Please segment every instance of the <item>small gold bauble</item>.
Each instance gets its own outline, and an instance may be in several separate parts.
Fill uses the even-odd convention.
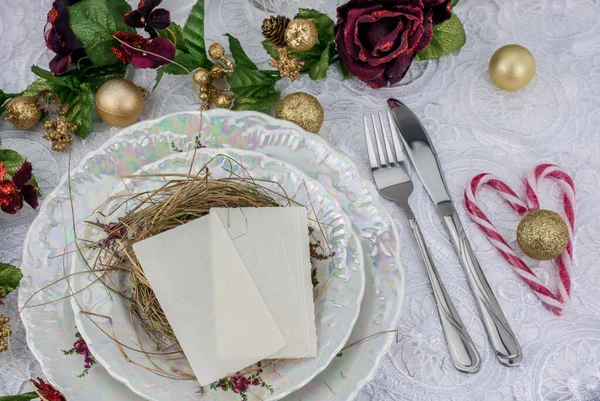
[[[538,210],[528,214],[522,219],[517,228],[517,241],[519,246],[528,257],[537,260],[549,260],[554,259],[561,255],[565,249],[569,240],[569,230],[564,220],[557,213],[547,210]]]
[[[203,68],[199,68],[194,72],[193,76],[193,80],[196,84],[201,85],[206,85],[212,83],[213,79],[211,75],[209,70]]]
[[[227,108],[227,109],[231,107],[232,101],[231,96],[228,95],[224,93],[220,93],[214,97],[213,101],[216,107],[221,108]]]
[[[214,43],[210,45],[209,50],[209,56],[214,59],[219,59],[224,56],[224,48],[221,44],[217,43]]]
[[[524,88],[534,77],[536,70],[536,63],[532,54],[529,50],[522,46],[514,44],[510,44],[502,47],[495,52],[491,58],[489,64],[489,74],[493,82],[502,89],[509,91],[513,91]]]
[[[317,28],[313,22],[305,19],[298,18],[291,21],[286,28],[284,36],[286,42],[290,49],[297,51],[308,51],[319,41]]]
[[[312,95],[302,92],[297,92],[285,96],[280,102],[276,110],[276,117],[285,120],[295,123],[307,131],[314,133],[318,133],[323,123],[324,117],[324,112],[322,107],[318,100]]]
[[[6,119],[18,129],[24,130],[32,128],[41,118],[41,110],[35,97],[29,96],[20,96],[10,100],[6,106]]]
[[[120,78],[112,79],[104,83],[98,90],[96,94],[96,109],[102,120],[110,125],[122,127],[128,126],[135,122],[140,116],[143,110],[144,104],[144,99],[138,86],[127,80]]]

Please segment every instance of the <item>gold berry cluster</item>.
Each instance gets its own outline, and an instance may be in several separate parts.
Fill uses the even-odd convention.
[[[68,104],[65,104],[61,109],[59,116],[54,120],[48,120],[44,122],[43,127],[46,132],[44,133],[43,138],[52,142],[52,149],[55,151],[63,151],[68,147],[72,146],[74,140],[72,134],[77,128],[77,126],[66,119],[65,115],[68,110]]]
[[[224,56],[224,49],[222,45],[218,43],[213,43],[209,48],[209,56],[220,63],[216,63],[209,69],[200,68],[195,71],[193,75],[193,79],[196,84],[200,86],[199,98],[202,102],[202,110],[208,110],[213,102],[217,108],[230,108],[232,103],[232,96],[225,92],[230,92],[229,88],[217,88],[213,82],[217,80],[228,79],[232,73],[234,68],[233,62]]]
[[[6,316],[4,315],[0,315],[0,352],[3,352],[8,350],[8,344],[6,340],[12,333],[12,329],[10,325],[7,325],[10,319]]]

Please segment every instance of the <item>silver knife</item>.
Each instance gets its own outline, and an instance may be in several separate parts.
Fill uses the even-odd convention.
[[[416,115],[407,106],[395,99],[389,99],[388,104],[401,135],[410,159],[413,164],[431,199],[440,213],[454,245],[466,270],[469,282],[478,304],[489,339],[495,352],[501,363],[507,366],[518,366],[522,359],[522,350],[492,290],[489,285],[466,236],[456,211],[451,201],[437,156],[429,137]]]

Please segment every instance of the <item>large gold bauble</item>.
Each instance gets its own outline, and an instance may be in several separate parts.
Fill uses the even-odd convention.
[[[527,214],[520,222],[517,229],[517,241],[519,246],[528,257],[537,260],[551,260],[556,258],[562,254],[566,247],[569,240],[569,230],[564,220],[557,213],[547,210],[539,210]]]
[[[125,79],[118,78],[112,79],[104,83],[98,90],[96,94],[96,109],[102,120],[107,123],[114,126],[125,127],[130,125],[136,121],[140,116],[143,110],[144,104],[144,99],[138,86]]]
[[[32,128],[41,118],[41,110],[35,97],[29,96],[19,96],[9,101],[6,106],[6,120],[13,124],[17,129],[24,130]]]
[[[536,63],[532,54],[529,50],[522,46],[514,44],[510,44],[502,47],[495,52],[491,58],[489,64],[489,74],[493,82],[502,89],[509,91],[514,91],[524,88],[534,78],[536,71]]]
[[[296,18],[289,23],[284,34],[285,41],[291,50],[298,51],[308,51],[319,41],[317,28],[313,22],[309,20],[298,18]]]
[[[276,117],[282,119],[295,123],[307,131],[314,133],[318,133],[323,123],[324,117],[324,112],[322,107],[318,100],[312,95],[302,92],[297,92],[285,96],[280,102],[276,110]]]

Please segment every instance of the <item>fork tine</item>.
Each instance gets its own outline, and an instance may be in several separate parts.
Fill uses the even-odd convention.
[[[389,167],[388,161],[382,147],[382,142],[381,135],[377,127],[377,123],[376,123],[374,115],[372,113],[371,118],[373,125],[374,134],[378,152],[380,164],[380,168],[387,167]]]
[[[400,141],[398,129],[392,115],[388,109],[387,114],[388,120],[391,131],[392,141],[394,146],[394,150],[396,159],[400,164],[404,159],[403,146]]]
[[[367,149],[370,165],[372,169],[379,169],[380,167],[375,151],[375,148],[372,141],[370,132],[369,127],[369,123],[367,117],[363,115],[364,125],[364,131],[367,147]]]
[[[387,155],[387,158],[389,162],[389,164],[393,166],[397,164],[394,156],[389,142],[388,137],[386,134],[386,130],[383,118],[380,112],[378,113],[379,117],[380,126],[382,130],[383,141]]]

